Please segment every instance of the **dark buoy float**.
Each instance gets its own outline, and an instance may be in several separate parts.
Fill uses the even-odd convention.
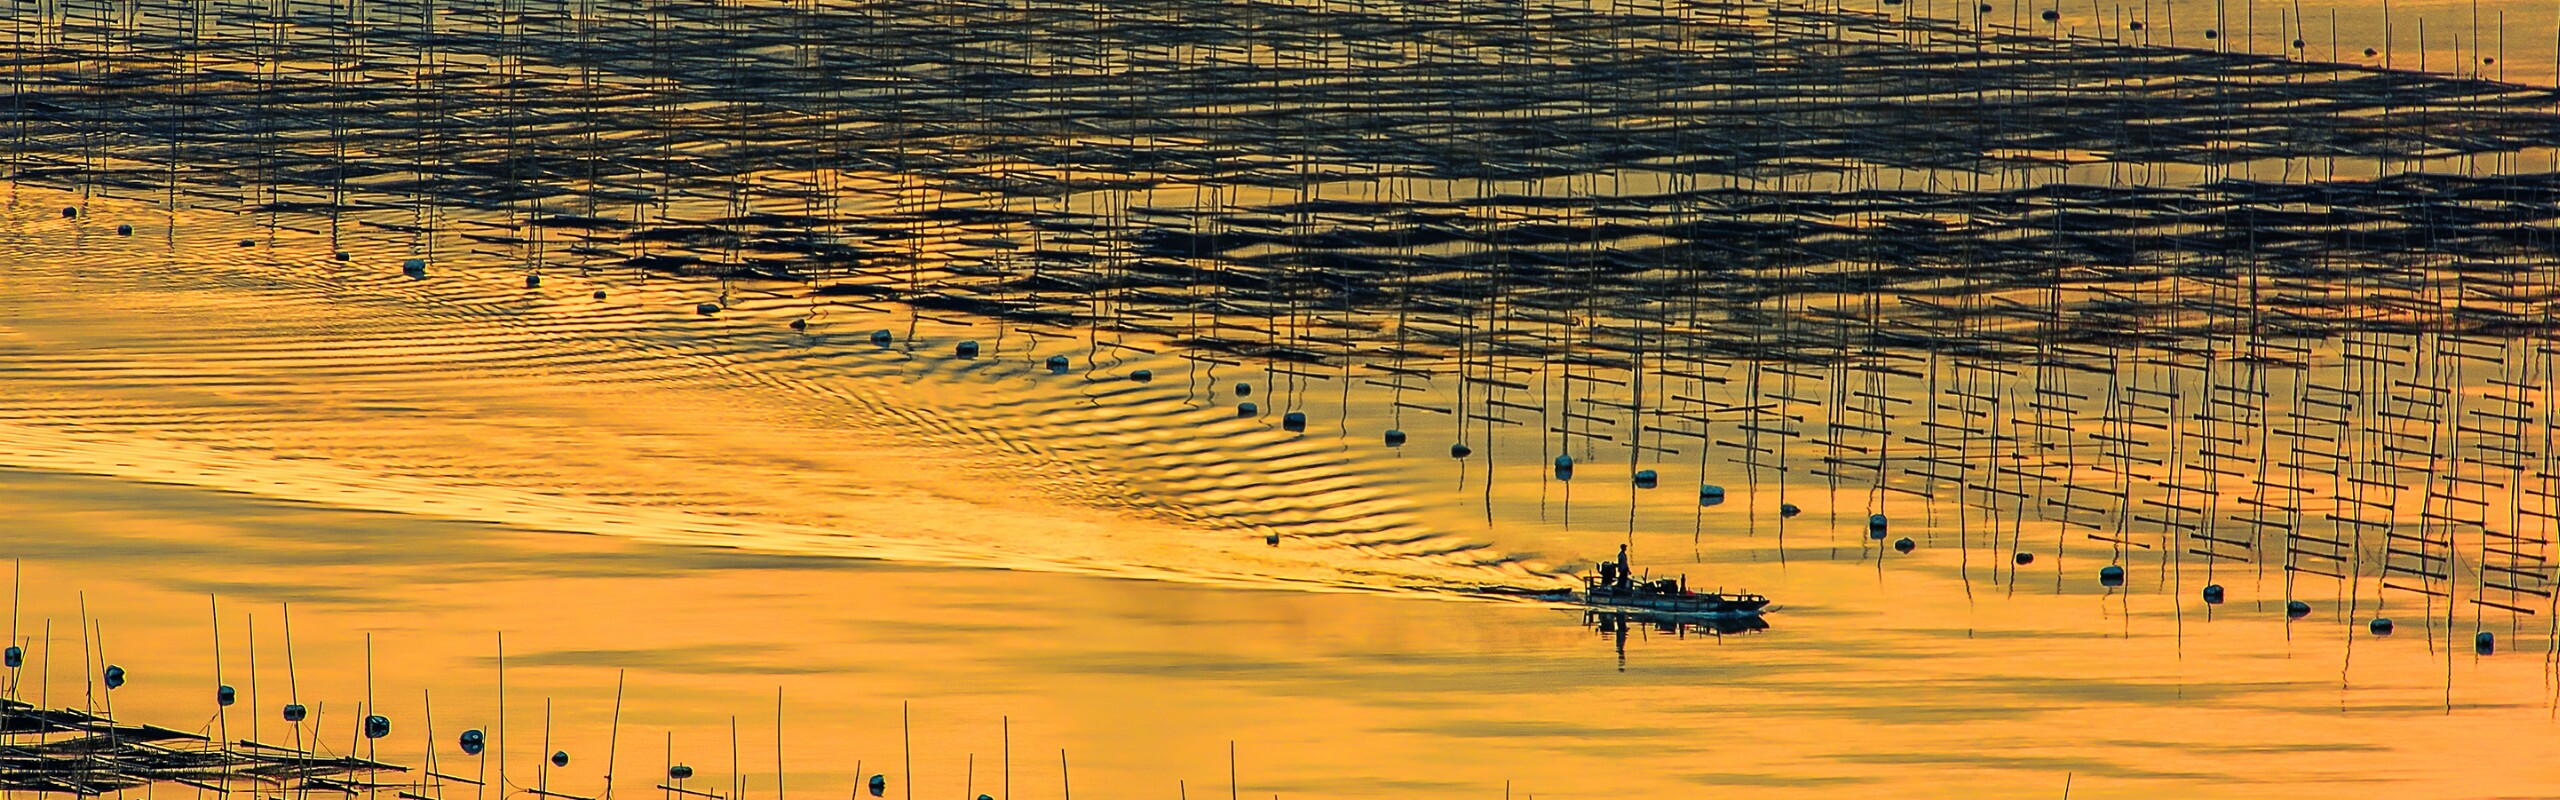
[[[869,337],[871,342],[878,346],[888,346],[892,341],[892,334],[886,330],[875,330]]]
[[[1893,544],[1894,549],[1898,552],[1907,554],[1913,552],[1916,548],[1916,543],[1910,537],[1903,537],[1896,540]]]
[[[1250,396],[1252,392],[1252,388],[1249,383],[1239,382],[1234,385],[1235,396],[1242,397]]]
[[[2493,633],[2488,631],[2481,631],[2476,634],[2474,639],[2475,653],[2484,656],[2493,654],[2495,649],[2495,638]]]
[[[2020,551],[2013,554],[2013,563],[2017,565],[2027,565],[2033,563],[2035,556],[2033,553]]]
[[[694,769],[687,765],[677,764],[669,767],[668,772],[670,779],[677,780],[684,780],[693,777]]]
[[[1469,457],[1472,453],[1472,448],[1463,443],[1453,443],[1450,447],[1450,455],[1454,458],[1463,459]]]
[[[1654,470],[1647,469],[1636,471],[1633,476],[1634,485],[1640,489],[1654,489],[1658,484],[1658,473]]]
[[[551,763],[556,767],[566,767],[570,760],[569,755],[564,751],[555,751],[550,758]]]
[[[1293,432],[1302,432],[1306,429],[1307,418],[1304,412],[1294,412],[1288,412],[1283,416],[1282,425],[1285,430]]]
[[[884,795],[886,790],[886,782],[884,776],[875,774],[867,781],[867,787],[870,794],[875,797],[880,797]]]
[[[2297,619],[2307,616],[2312,610],[2307,603],[2297,600],[2287,601],[2286,614],[2289,619]]]
[[[227,685],[218,685],[216,694],[217,706],[227,707],[235,704],[237,695],[234,687]]]
[[[485,735],[480,729],[470,729],[463,732],[459,738],[460,749],[467,755],[478,755],[482,753],[485,747]]]
[[[1388,447],[1401,447],[1407,442],[1407,434],[1399,429],[1388,429],[1382,435],[1383,443]]]
[[[979,354],[979,344],[973,340],[968,340],[956,344],[954,352],[956,357],[963,359],[975,359]]]
[[[1782,518],[1792,518],[1802,513],[1802,509],[1797,505],[1790,503],[1782,503],[1779,509],[1779,513]]]
[[[411,258],[404,261],[402,266],[403,274],[413,279],[423,279],[426,275],[426,263],[424,259],[418,258]],[[249,246],[251,242],[244,241],[242,246]]]
[[[391,729],[391,723],[387,717],[380,715],[370,715],[365,718],[363,732],[365,737],[371,739],[378,739],[387,737]]]
[[[282,718],[288,722],[302,722],[307,716],[307,708],[300,704],[288,704],[282,708]]]
[[[805,331],[807,327],[808,323],[806,319],[793,319],[788,325],[793,331]]]
[[[2219,584],[2210,584],[2202,590],[2202,598],[2205,603],[2215,605],[2223,603],[2225,599],[2225,589]]]
[[[1133,381],[1141,383],[1151,382],[1152,378],[1152,374],[1151,370],[1142,369],[1131,372],[1129,377]]]
[[[1236,407],[1236,416],[1240,418],[1247,418],[1252,417],[1258,414],[1258,405],[1252,402],[1248,401],[1239,403]]]
[[[102,681],[106,689],[117,689],[124,685],[127,677],[126,672],[120,665],[108,665],[103,672]]]
[[[697,314],[705,316],[715,315],[723,310],[722,306],[716,303],[705,302],[698,304],[695,308]]]
[[[1887,517],[1880,513],[1870,515],[1867,522],[1869,539],[1882,541],[1886,536],[1889,527]]]
[[[1046,358],[1045,365],[1052,374],[1065,374],[1069,369],[1071,363],[1065,355],[1054,355]]]
[[[1559,480],[1570,480],[1573,473],[1574,463],[1570,455],[1560,455],[1553,461],[1555,478]]]
[[[2099,578],[2102,585],[2111,587],[2122,586],[2125,580],[2125,570],[2119,565],[2109,565],[2100,569]]]
[[[2395,626],[2391,619],[2383,617],[2376,617],[2368,623],[2368,630],[2375,636],[2389,636],[2393,631]]]
[[[592,298],[596,300],[603,300],[607,298],[607,291],[599,289],[592,292]]]
[[[1279,535],[1275,533],[1266,534],[1265,541],[1267,546],[1274,547],[1278,547],[1280,539]]]
[[[1722,504],[1726,497],[1726,491],[1722,486],[1708,484],[1700,486],[1699,493],[1699,502],[1701,506],[1712,506]]]
[[[24,655],[22,647],[12,645],[0,652],[0,665],[14,669],[23,666]]]
[[[131,236],[133,232],[133,227],[129,224],[119,224],[116,230],[118,236]]]
[[[537,274],[529,274],[524,277],[524,282],[525,288],[531,289],[540,287],[542,280],[541,276]]]

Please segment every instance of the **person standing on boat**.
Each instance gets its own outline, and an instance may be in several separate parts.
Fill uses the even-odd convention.
[[[1628,545],[1622,543],[1616,561],[1616,584],[1614,588],[1623,591],[1627,590],[1632,580],[1631,577]]]

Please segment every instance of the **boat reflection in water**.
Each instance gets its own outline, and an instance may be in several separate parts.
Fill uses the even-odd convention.
[[[1760,614],[1708,615],[1606,608],[1589,608],[1584,611],[1583,625],[1614,641],[1620,671],[1626,666],[1626,646],[1632,632],[1640,631],[1647,639],[1657,634],[1685,640],[1693,636],[1718,637],[1766,631],[1771,626]]]

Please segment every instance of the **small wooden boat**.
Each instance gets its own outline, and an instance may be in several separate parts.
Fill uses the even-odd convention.
[[[1689,591],[1681,580],[1613,580],[1594,575],[1584,577],[1584,590],[1574,594],[1569,601],[1599,609],[1621,609],[1672,615],[1713,618],[1756,617],[1768,606],[1770,599],[1759,594]]]

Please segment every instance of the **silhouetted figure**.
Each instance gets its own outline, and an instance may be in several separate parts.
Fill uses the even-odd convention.
[[[1622,591],[1628,589],[1632,579],[1629,564],[1628,545],[1622,544],[1616,560],[1616,587]]]

